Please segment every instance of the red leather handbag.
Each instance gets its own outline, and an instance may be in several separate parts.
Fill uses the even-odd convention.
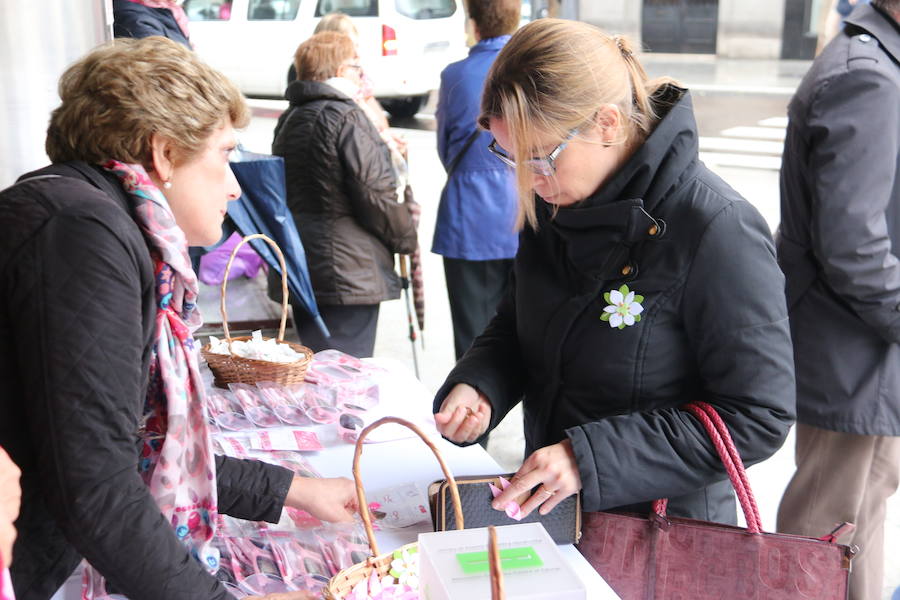
[[[666,500],[656,500],[650,517],[606,512],[585,513],[580,551],[623,600],[681,600],[734,598],[764,600],[846,600],[851,558],[856,550],[834,541],[854,525],[841,523],[831,534],[817,538],[762,532],[759,512],[741,460],[724,423],[713,407],[697,401],[683,407],[703,424],[724,464],[739,499],[747,524],[747,529],[703,521],[666,516]]]

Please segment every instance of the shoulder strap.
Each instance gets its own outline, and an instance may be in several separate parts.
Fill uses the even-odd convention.
[[[459,152],[454,157],[447,169],[446,174],[448,179],[455,170],[459,163],[474,141],[480,135],[481,131],[476,128],[470,135]]]

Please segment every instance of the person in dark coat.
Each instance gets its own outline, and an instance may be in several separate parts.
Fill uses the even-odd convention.
[[[197,282],[186,253],[188,243],[205,244],[217,239],[228,201],[241,195],[227,158],[235,143],[233,127],[247,124],[250,113],[237,87],[182,46],[161,37],[127,39],[99,47],[70,67],[60,79],[61,105],[52,113],[45,146],[54,165],[24,176],[0,194],[0,442],[22,471],[22,504],[11,574],[18,600],[48,600],[84,558],[90,563],[91,597],[102,597],[106,588],[136,600],[224,600],[232,596],[214,577],[219,555],[210,545],[219,512],[240,518],[277,522],[283,505],[302,508],[327,520],[349,520],[356,505],[354,487],[347,479],[306,480],[279,466],[213,456],[204,410],[205,392],[198,369],[198,347],[191,335],[201,321],[196,309]]]
[[[814,62],[791,101],[781,177],[781,223],[778,236],[778,257],[786,279],[797,379],[796,471],[783,497],[778,516],[778,531],[816,536],[841,521],[856,523],[856,530],[839,540],[859,546],[850,578],[850,599],[881,599],[884,561],[883,544],[886,501],[897,489],[900,478],[900,260],[896,246],[900,243],[900,0],[875,0],[869,5],[858,5],[846,20],[845,27]]]
[[[491,158],[487,149],[491,134],[480,130],[476,121],[484,82],[491,64],[519,24],[522,3],[517,0],[472,0],[468,6],[477,41],[465,59],[447,66],[442,72],[436,116],[438,154],[449,175],[440,199],[431,252],[442,255],[452,319],[456,360],[461,357],[495,314],[496,307],[502,297],[517,247],[515,180],[509,167]]]
[[[141,38],[153,36],[162,36],[179,43],[188,48],[192,47],[189,39],[188,20],[182,7],[172,0],[113,0],[113,29],[115,37],[134,38]]]
[[[352,40],[342,33],[326,31],[314,35],[299,46],[294,59],[299,80],[290,84],[285,94],[291,105],[279,119],[275,131],[272,154],[284,157],[288,203],[304,244],[312,285],[321,314],[332,335],[324,339],[311,319],[304,318],[300,306],[293,311],[302,343],[316,351],[332,348],[360,357],[372,356],[380,302],[400,297],[400,281],[393,269],[395,253],[410,254],[416,247],[416,232],[412,217],[413,203],[398,203],[397,187],[389,150],[366,114],[353,99],[360,81],[360,64]]]
[[[793,421],[794,387],[791,345],[783,289],[770,232],[759,212],[698,160],[698,136],[689,92],[666,80],[649,81],[627,40],[580,22],[543,18],[520,29],[499,54],[485,85],[480,124],[495,137],[490,147],[501,161],[516,166],[522,228],[510,288],[494,319],[457,364],[435,397],[436,422],[443,436],[461,445],[476,442],[522,400],[527,458],[508,489],[493,502],[496,510],[525,492],[524,512],[548,512],[567,496],[581,492],[586,512],[620,508],[648,512],[653,499],[669,498],[670,514],[735,524],[735,500],[722,463],[699,421],[678,407],[692,401],[707,401],[722,415],[746,464],[763,461],[781,446]],[[584,539],[591,538],[591,517],[587,517]]]

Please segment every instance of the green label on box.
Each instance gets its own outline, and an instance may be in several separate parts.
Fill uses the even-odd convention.
[[[499,552],[502,571],[529,568],[537,568],[543,566],[543,562],[532,546],[503,549]],[[489,560],[487,551],[455,554],[463,571],[466,576],[490,571]]]

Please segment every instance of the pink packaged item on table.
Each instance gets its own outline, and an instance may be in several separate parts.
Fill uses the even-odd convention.
[[[333,424],[341,413],[337,406],[337,398],[334,390],[326,387],[304,382],[304,383],[291,386],[288,389],[294,400],[304,411],[309,419],[316,424]]]
[[[308,369],[306,380],[315,383],[331,385],[358,378],[370,378],[377,373],[383,373],[384,369],[345,353],[333,349],[315,353]]]
[[[210,420],[222,431],[244,431],[256,428],[238,409],[237,400],[228,392],[216,389],[208,389],[206,396],[207,409]]]
[[[270,451],[274,450],[295,451],[317,451],[323,448],[315,432],[292,429],[294,430],[261,431],[250,434],[250,449]]]
[[[256,386],[240,383],[231,383],[227,385],[240,404],[246,417],[255,425],[262,428],[277,427],[283,424],[269,407],[265,405],[261,397],[260,391]]]
[[[262,400],[269,409],[284,423],[288,425],[303,426],[311,424],[312,422],[303,409],[295,400],[293,396],[286,387],[280,384],[272,382],[259,382],[256,386],[261,394]]]
[[[221,566],[217,577],[231,588],[242,592],[260,596],[271,593],[282,593],[296,591],[292,586],[284,581],[276,564],[275,557],[264,542],[250,537],[221,537],[216,539],[221,558]]]

